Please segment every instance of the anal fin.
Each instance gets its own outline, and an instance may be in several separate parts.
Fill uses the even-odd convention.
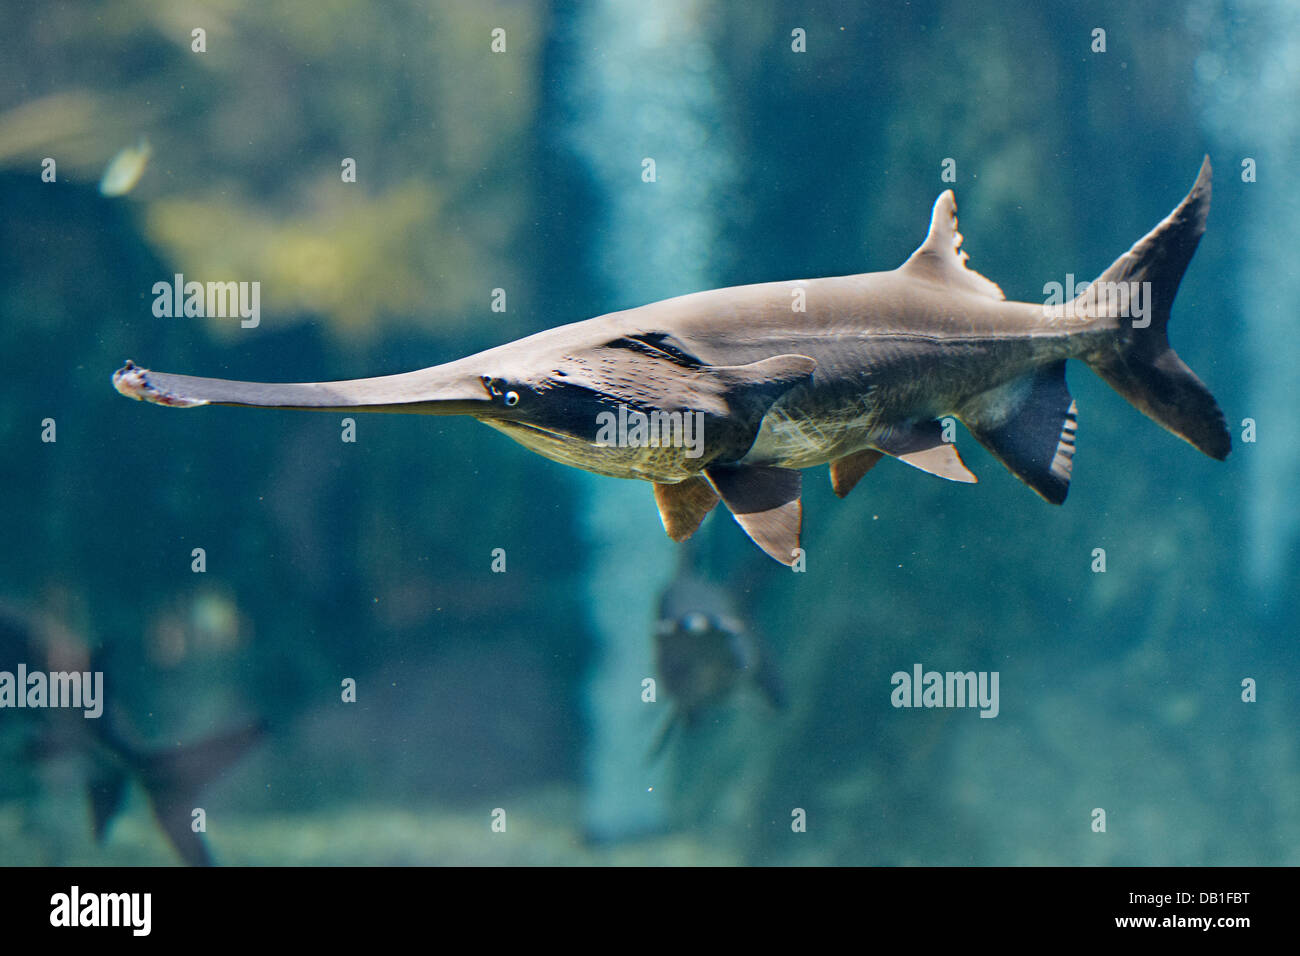
[[[961,410],[960,417],[972,434],[1014,474],[1050,503],[1061,504],[1068,493],[1075,447],[1076,407],[1065,381],[1065,361],[1058,361],[975,397]]]
[[[943,441],[941,427],[938,421],[928,420],[893,427],[886,435],[875,438],[872,443],[883,452],[921,470],[949,480],[974,484],[979,479],[966,468],[953,444]]]
[[[864,475],[880,461],[884,454],[880,451],[868,448],[850,454],[834,460],[830,465],[830,474],[833,490],[840,499],[846,497]]]
[[[720,498],[706,479],[696,476],[674,484],[654,483],[655,498],[666,533],[674,541],[681,542],[691,537],[718,502]]]
[[[793,565],[801,527],[801,475],[799,471],[784,468],[763,466],[721,465],[708,468],[706,474],[712,486],[744,530],[765,553],[787,566]]]

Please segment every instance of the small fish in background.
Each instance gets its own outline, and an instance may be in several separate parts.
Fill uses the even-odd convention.
[[[142,137],[136,146],[124,148],[113,157],[107,165],[99,183],[99,192],[106,197],[114,197],[124,195],[134,189],[145,171],[152,152],[150,144]]]
[[[199,791],[242,757],[265,733],[265,724],[258,720],[187,746],[147,752],[126,742],[113,726],[110,706],[98,718],[87,718],[80,708],[45,708],[21,710],[37,725],[23,750],[31,759],[81,758],[85,763],[94,838],[101,842],[124,801],[130,779],[137,779],[147,795],[157,822],[182,859],[190,865],[207,866],[214,863],[202,836],[191,829],[191,816]],[[6,604],[0,604],[0,670],[16,674],[18,663],[25,663],[28,672],[92,672],[101,669],[83,642],[62,626]]]
[[[661,754],[678,727],[689,731],[708,709],[725,701],[745,683],[753,685],[773,709],[783,708],[784,700],[782,685],[763,643],[737,612],[729,592],[720,585],[681,570],[661,598],[654,636],[656,669],[659,684],[671,699],[669,714],[657,732],[648,756],[653,760]]]

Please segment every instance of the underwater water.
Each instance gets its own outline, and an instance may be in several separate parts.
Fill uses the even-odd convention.
[[[1295,729],[1300,524],[1289,482],[1298,451],[1290,419],[1300,358],[1292,313],[1300,22],[1282,0],[1199,0],[1191,4],[822,3],[390,2],[328,4],[0,4],[0,341],[6,357],[0,404],[0,865],[612,864],[1294,865],[1300,862],[1300,750]],[[1066,363],[1079,426],[1068,499],[1058,507],[1039,498],[958,422],[951,438],[977,483],[944,480],[889,456],[841,500],[820,466],[803,470],[801,557],[791,568],[765,555],[721,504],[687,542],[669,540],[650,483],[566,468],[466,416],[274,409],[160,407],[118,395],[111,378],[129,360],[156,372],[261,382],[330,382],[427,369],[554,327],[706,289],[894,270],[926,239],[937,195],[955,192],[968,265],[1022,303],[1098,276],[1187,196],[1207,153],[1214,167],[1209,222],[1174,302],[1168,337],[1221,407],[1233,449],[1218,462],[1154,423],[1078,360]],[[17,678],[23,672],[88,674],[82,707],[44,707]],[[970,675],[975,700],[923,696],[929,673]],[[884,305],[866,300],[844,320],[869,323]],[[749,321],[724,307],[718,327]]]

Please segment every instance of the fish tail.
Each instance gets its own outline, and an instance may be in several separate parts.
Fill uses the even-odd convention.
[[[1116,322],[1115,334],[1102,339],[1103,344],[1081,357],[1124,398],[1157,423],[1215,459],[1226,459],[1232,444],[1223,413],[1207,387],[1178,356],[1169,343],[1167,328],[1177,288],[1204,232],[1211,196],[1211,166],[1207,155],[1192,190],[1169,216],[1107,269],[1073,304],[1074,308],[1103,322]]]
[[[200,834],[192,830],[192,817],[199,791],[204,785],[219,776],[261,738],[267,728],[263,722],[255,721],[235,730],[219,734],[191,745],[145,754],[128,751],[124,744],[117,747],[134,767],[147,794],[156,819],[172,844],[186,863],[196,866],[212,865],[212,858]]]

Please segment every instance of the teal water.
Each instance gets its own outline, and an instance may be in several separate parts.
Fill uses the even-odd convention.
[[[1182,10],[1155,4],[920,5],[608,3],[233,5],[205,25],[126,6],[101,19],[92,4],[0,5],[0,339],[7,373],[0,385],[0,601],[53,622],[96,656],[116,728],[140,752],[170,750],[260,717],[269,731],[191,801],[206,813],[206,841],[218,863],[1297,864],[1300,764],[1295,733],[1297,510],[1287,489],[1298,449],[1286,417],[1296,395],[1289,224],[1294,222],[1298,53],[1294,12],[1265,0],[1206,0]],[[923,240],[936,194],[954,188],[970,263],[1016,300],[1041,301],[1044,283],[1094,277],[1176,205],[1208,152],[1216,168],[1210,223],[1174,304],[1171,340],[1223,406],[1234,442],[1227,462],[1213,462],[1143,417],[1080,364],[1067,371],[1080,416],[1072,490],[1060,509],[1043,503],[959,428],[957,442],[979,485],[950,484],[886,460],[841,502],[819,468],[804,473],[804,572],[769,562],[724,512],[708,518],[685,562],[730,594],[777,663],[788,700],[776,713],[743,684],[649,759],[670,694],[647,703],[657,607],[683,556],[662,533],[649,485],[586,475],[545,460],[468,419],[358,415],[348,443],[340,415],[219,408],[173,411],[126,401],[108,380],[128,357],[152,369],[264,381],[322,381],[419,369],[564,323],[708,287],[894,268]],[[79,746],[48,747],[48,714],[0,709],[0,864],[177,863],[136,784],[102,843],[93,838],[86,784],[96,771]],[[924,669],[999,673],[999,713],[892,706],[892,674]],[[153,285],[185,279],[260,282],[260,320],[155,316]],[[152,151],[129,192],[101,195],[105,167],[144,137]]]

